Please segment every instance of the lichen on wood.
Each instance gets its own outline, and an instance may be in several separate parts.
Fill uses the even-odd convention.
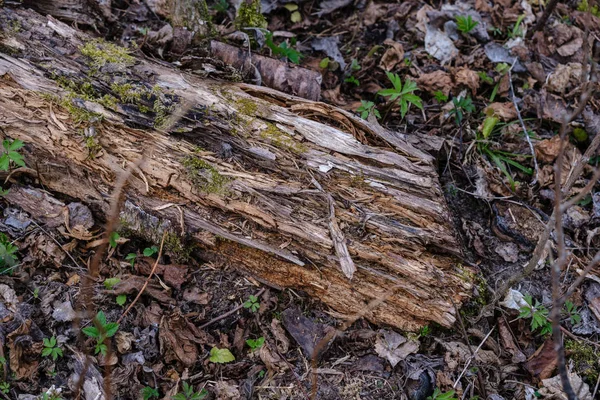
[[[127,184],[124,196],[140,210],[170,225],[172,250],[206,260],[220,260],[279,287],[294,287],[319,298],[341,314],[360,313],[372,299],[387,295],[387,300],[366,315],[369,320],[412,331],[432,321],[450,327],[457,317],[455,308],[471,295],[472,282],[465,278],[468,268],[460,265],[460,249],[438,179],[433,158],[390,132],[374,127],[346,111],[264,88],[201,79],[150,60],[126,58],[128,67],[111,71],[101,61],[81,54],[81,50],[91,39],[50,17],[42,17],[29,10],[1,10],[0,24],[26,19],[32,30],[15,33],[11,40],[27,63],[11,56],[0,57],[0,128],[6,135],[26,142],[26,162],[37,167],[45,188],[84,200],[94,211],[106,213],[113,184],[129,165],[144,159]],[[102,133],[96,137],[103,150],[91,160],[76,131],[81,127],[65,108],[57,107],[46,100],[52,94],[69,94],[49,75],[51,70],[66,71],[91,83],[96,99],[108,94],[118,99],[115,109],[75,96],[73,101],[105,116],[94,125]],[[335,248],[343,241],[356,268],[351,281],[341,272]],[[166,117],[178,116],[177,124],[156,128],[155,100],[159,99],[168,110]],[[48,52],[44,43],[51,39],[71,55],[47,54],[43,61],[30,55]],[[326,196],[331,196],[339,234],[334,242],[329,224],[332,213]],[[156,91],[147,99],[145,90],[157,87]],[[148,107],[147,113],[141,110],[137,101]]]

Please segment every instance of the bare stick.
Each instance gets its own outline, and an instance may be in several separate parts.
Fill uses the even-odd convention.
[[[534,164],[535,175],[534,179],[531,183],[531,185],[535,185],[537,183],[539,176],[539,169],[537,161],[535,154],[535,151],[523,119],[517,103],[513,84],[512,79],[512,70],[516,64],[518,59],[515,57],[514,61],[508,72],[509,78],[511,96],[513,104],[517,113],[518,119],[520,123],[531,152]]]
[[[199,329],[202,329],[231,315],[243,308],[243,304],[241,304],[233,309],[215,318],[200,326]],[[254,295],[255,297],[259,297],[265,292],[265,288],[263,288]]]

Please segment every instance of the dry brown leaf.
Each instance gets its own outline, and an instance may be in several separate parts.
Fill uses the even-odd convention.
[[[440,70],[429,73],[422,74],[417,78],[417,82],[419,87],[423,90],[433,93],[437,91],[441,91],[444,95],[448,96],[450,92],[453,87],[453,83],[450,74],[441,70]]]
[[[384,42],[385,45],[389,46],[381,58],[379,66],[385,71],[389,71],[393,70],[395,66],[403,60],[404,56],[404,50],[402,44],[401,44],[390,39],[386,39]]]
[[[26,320],[22,325],[8,335],[7,334],[9,354],[9,365],[17,380],[24,379],[33,379],[37,375],[41,351],[44,347],[42,341],[35,342],[30,333],[32,324],[32,320]]]
[[[204,332],[199,330],[177,311],[172,314],[163,318],[160,324],[159,337],[160,349],[166,362],[179,361],[186,367],[190,367],[198,361],[198,344],[203,344],[214,341]]]
[[[464,85],[468,87],[474,95],[476,93],[480,85],[480,78],[476,71],[466,68],[460,68],[455,74],[454,78],[457,85]]]
[[[464,366],[467,361],[471,358],[471,353],[466,345],[460,342],[448,342],[442,344],[446,351],[444,358],[449,371],[455,371]],[[500,365],[500,360],[493,351],[479,349],[476,354],[475,360],[479,363],[483,363],[485,365]],[[477,346],[471,346],[472,351],[475,352]]]
[[[516,363],[520,363],[525,361],[526,357],[519,349],[515,343],[511,334],[510,329],[504,319],[500,319],[498,325],[501,342],[503,346],[512,356],[511,362]]]
[[[242,397],[239,390],[238,391],[238,386],[231,383],[227,381],[217,381],[215,386],[215,390],[217,397],[217,399],[222,400],[238,400],[242,399]]]
[[[289,349],[289,341],[282,326],[280,321],[274,318],[271,323],[271,330],[276,339],[276,344],[278,349],[281,354],[286,354]]]
[[[182,296],[184,300],[190,302],[201,305],[207,305],[212,297],[210,293],[205,292],[201,292],[197,286],[193,286],[195,287],[185,289]]]
[[[557,358],[557,354],[554,347],[554,343],[551,339],[544,342],[533,355],[525,364],[525,368],[529,371],[531,375],[542,380],[551,377],[557,365],[558,360]]]
[[[125,294],[131,294],[139,292],[144,285],[146,278],[141,276],[128,276],[120,282],[117,285],[111,293],[116,295]],[[146,287],[143,294],[154,298],[162,303],[169,304],[176,302],[166,293],[165,293],[161,286],[151,282]]]
[[[381,18],[387,16],[388,10],[387,4],[376,3],[374,2],[370,2],[362,14],[364,26],[369,26],[374,24]]]
[[[126,353],[130,350],[132,346],[131,346],[134,340],[134,336],[132,333],[123,331],[118,331],[115,336],[115,340],[118,352],[122,354]]]
[[[560,142],[561,144],[560,136],[556,135],[550,139],[546,139],[538,142],[535,145],[535,152],[538,162],[541,162],[549,164],[553,163],[557,156],[560,148]]]
[[[561,379],[559,375],[542,381],[543,386],[539,391],[545,398],[559,400],[566,400],[568,399],[567,395],[563,391]],[[578,394],[578,398],[582,400],[592,400],[592,395],[590,392],[589,385],[584,382],[580,376],[575,373],[567,372],[572,386]]]
[[[517,113],[513,103],[509,102],[502,103],[496,102],[490,104],[484,109],[484,113],[489,116],[494,116],[498,117],[501,121],[511,121],[517,119]]]
[[[399,334],[393,331],[382,330],[376,340],[375,347],[375,351],[379,356],[388,360],[394,368],[398,363],[406,358],[410,354],[417,352],[419,348],[419,344],[418,340],[410,340]]]
[[[564,57],[568,57],[573,56],[576,52],[580,50],[583,44],[583,39],[582,37],[578,37],[574,39],[556,49],[557,53]]]
[[[268,345],[264,344],[258,351],[258,355],[267,368],[271,374],[280,372],[284,371],[288,368],[287,364],[276,352],[272,351]]]

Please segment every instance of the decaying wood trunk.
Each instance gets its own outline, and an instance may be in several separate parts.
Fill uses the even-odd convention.
[[[459,265],[460,249],[439,184],[433,158],[394,134],[337,108],[259,87],[206,80],[178,70],[169,65],[126,54],[121,49],[93,39],[56,20],[25,10],[1,9],[0,22],[0,131],[4,136],[25,141],[24,153],[28,168],[12,175],[14,179],[25,172],[43,188],[78,199],[105,216],[116,179],[143,157],[129,181],[121,220],[126,227],[158,242],[164,230],[169,230],[170,252],[185,251],[190,243],[196,246],[194,253],[203,259],[224,261],[272,285],[301,289],[325,302],[340,314],[349,315],[363,310],[370,300],[388,295],[387,300],[366,315],[369,320],[412,331],[431,321],[450,327],[456,319],[453,302],[459,305],[471,294],[470,272]]]

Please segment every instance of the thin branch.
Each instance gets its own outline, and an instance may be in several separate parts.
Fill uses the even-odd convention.
[[[200,326],[199,329],[203,329],[233,314],[243,308],[243,303],[231,310],[215,318]],[[259,297],[264,293],[266,289],[264,288],[254,294],[255,297]]]
[[[146,279],[142,287],[138,292],[138,293],[134,299],[118,320],[117,323],[121,323],[123,319],[137,302],[145,290],[149,283],[157,267],[162,256],[163,249],[167,231],[165,230],[163,234],[157,258],[152,268],[150,273]]]
[[[511,96],[513,104],[517,113],[517,116],[522,128],[533,158],[535,174],[534,180],[531,183],[531,185],[535,185],[539,178],[539,169],[537,160],[535,155],[535,151],[527,130],[526,126],[523,119],[517,103],[513,84],[512,79],[512,70],[516,64],[518,59],[515,57],[514,61],[508,72]]]

